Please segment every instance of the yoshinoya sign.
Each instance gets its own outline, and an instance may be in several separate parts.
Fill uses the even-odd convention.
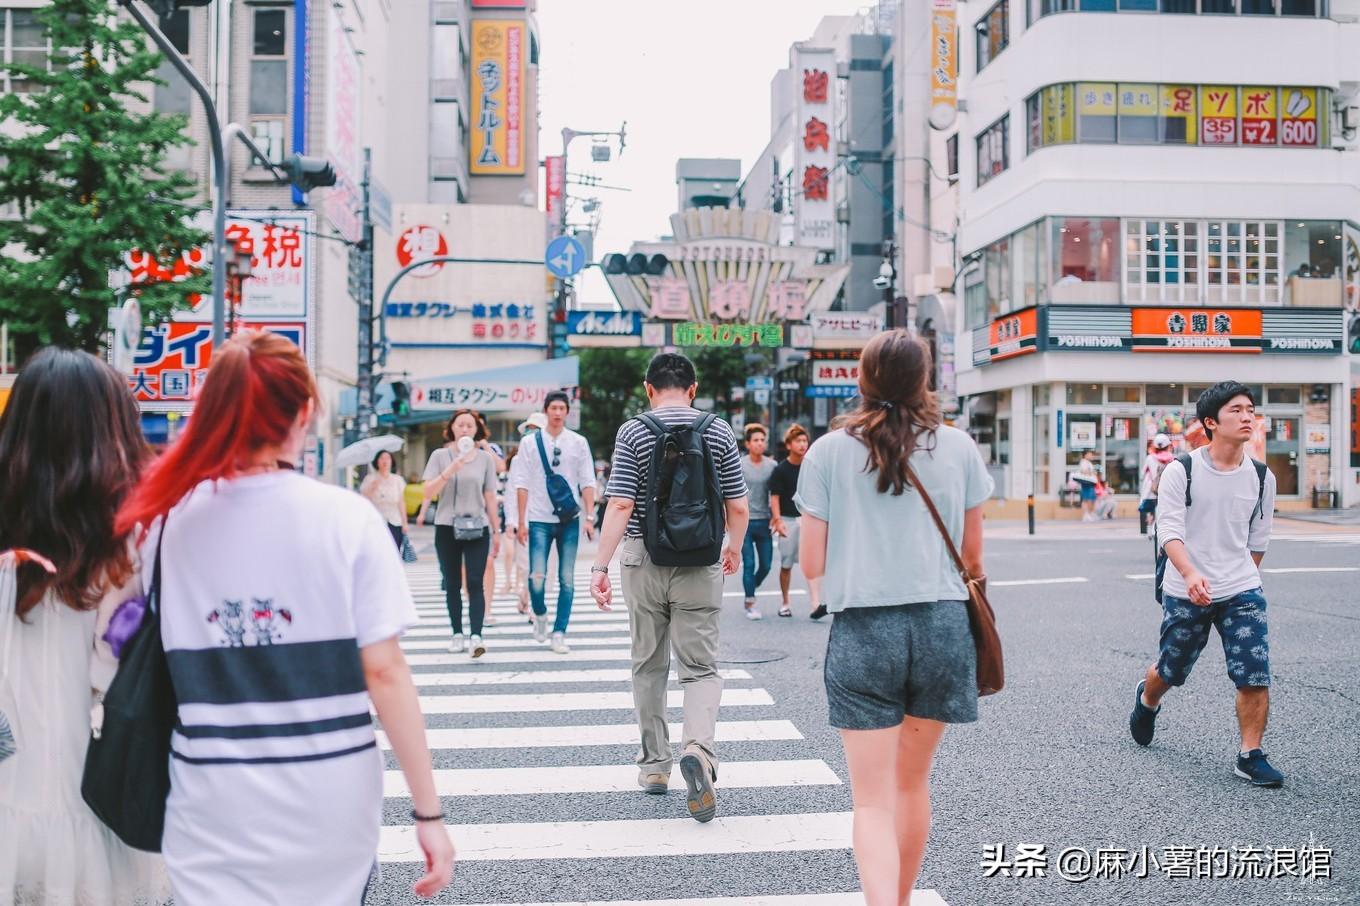
[[[1339,309],[1218,307],[1214,306],[1136,307],[1048,305],[1026,311],[1036,313],[1040,329],[1037,343],[1026,351],[1065,352],[1131,351],[1140,353],[1281,354],[1339,355],[1344,349],[1344,313]],[[974,330],[974,363],[980,365],[1016,354],[1006,341],[1028,341],[1027,323],[1017,330],[1015,319],[1027,313],[998,317],[990,326]]]
[[[623,337],[641,336],[642,331],[642,319],[639,312],[594,312],[574,311],[567,314],[567,331],[569,336],[590,336]]]

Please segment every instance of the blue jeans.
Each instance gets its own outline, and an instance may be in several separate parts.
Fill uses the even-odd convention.
[[[546,616],[546,602],[547,570],[550,548],[555,541],[557,547],[559,562],[558,576],[560,586],[552,632],[566,632],[574,598],[575,567],[580,529],[579,518],[563,523],[529,522],[529,575],[528,586],[533,613],[539,616]]]
[[[743,567],[743,584],[746,600],[755,598],[757,588],[767,577],[771,571],[773,560],[773,539],[769,519],[754,519],[749,522],[742,549]]]

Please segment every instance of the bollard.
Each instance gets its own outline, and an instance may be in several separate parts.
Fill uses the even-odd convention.
[[[1035,518],[1035,499],[1032,494],[1027,497],[1028,521],[1028,535],[1034,535],[1036,527]]]

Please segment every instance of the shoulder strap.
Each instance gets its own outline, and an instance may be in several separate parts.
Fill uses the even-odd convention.
[[[1176,456],[1176,461],[1181,463],[1186,474],[1185,501],[1185,505],[1188,509],[1192,502],[1191,490],[1192,470],[1192,457],[1190,452],[1181,453]]]
[[[635,417],[636,419],[653,433],[657,438],[661,438],[666,434],[668,429],[662,422],[649,412],[644,412]]]
[[[706,432],[717,418],[716,414],[710,412],[708,413],[700,413],[693,423],[693,429],[706,439]]]
[[[147,599],[149,610],[154,613],[159,612],[161,587],[161,552],[168,515],[162,518],[161,528],[157,540],[153,564],[152,584]]]
[[[550,476],[555,474],[549,463],[543,438],[543,430],[536,432],[537,447],[540,453],[541,460],[545,476]]]
[[[922,500],[928,509],[939,532],[961,577],[966,585],[973,579],[966,567],[953,540],[948,531],[932,499],[920,481],[909,461],[906,465],[906,471],[912,487],[920,494]]]
[[[1258,480],[1258,494],[1256,508],[1254,509],[1252,518],[1249,523],[1259,516],[1263,518],[1263,500],[1267,474],[1268,469],[1265,463],[1253,458],[1252,462],[1255,469]]]

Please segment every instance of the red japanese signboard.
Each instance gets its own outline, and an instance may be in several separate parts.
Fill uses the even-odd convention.
[[[144,329],[141,345],[135,357],[133,370],[128,379],[135,398],[145,411],[188,409],[200,391],[212,359],[212,330],[209,324],[172,321]],[[267,323],[249,322],[238,325],[238,329],[267,329],[285,336],[306,351],[306,325],[302,323],[271,322]]]

